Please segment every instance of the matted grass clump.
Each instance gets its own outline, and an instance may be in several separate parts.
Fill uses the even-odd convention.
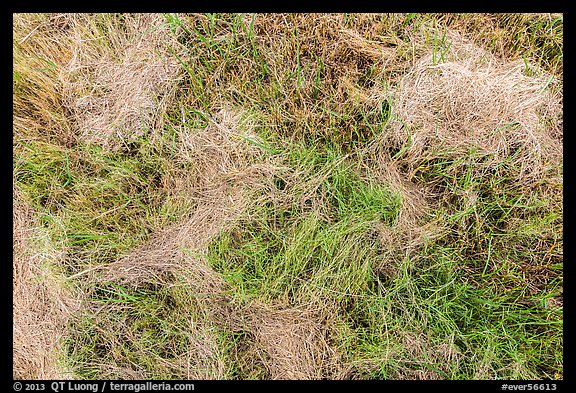
[[[61,342],[71,314],[78,309],[79,303],[73,293],[65,284],[65,278],[54,267],[62,257],[57,245],[52,242],[49,233],[38,225],[30,207],[23,197],[21,191],[14,185],[13,194],[14,199],[13,210],[13,316],[14,320],[13,343],[14,374],[23,379],[60,379],[71,378],[73,375],[67,367]]]
[[[536,14],[91,14],[15,14],[13,18],[14,346],[14,378],[145,379],[559,379],[563,378],[563,200],[562,15]]]

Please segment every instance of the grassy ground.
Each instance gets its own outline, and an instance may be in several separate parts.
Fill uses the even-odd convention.
[[[562,14],[289,14],[15,14],[13,18],[14,377],[36,379],[563,379],[563,130],[562,126],[563,18]]]

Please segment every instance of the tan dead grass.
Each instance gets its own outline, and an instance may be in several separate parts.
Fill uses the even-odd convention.
[[[108,149],[116,149],[156,128],[160,127],[161,116],[165,111],[164,98],[178,81],[177,73],[179,69],[176,58],[169,53],[167,46],[174,42],[174,37],[168,34],[167,27],[155,28],[165,23],[163,16],[158,14],[126,14],[121,20],[111,17],[111,24],[102,29],[97,24],[97,18],[76,14],[69,17],[74,28],[71,51],[72,57],[61,76],[63,80],[63,95],[66,107],[71,111],[81,140],[97,143]],[[94,45],[93,40],[108,41],[108,45]]]
[[[438,151],[450,151],[459,152],[477,145],[480,153],[491,154],[490,164],[494,165],[513,155],[517,150],[521,149],[515,160],[523,169],[522,179],[540,179],[550,163],[558,164],[562,154],[562,110],[561,99],[545,87],[554,80],[530,64],[528,71],[524,61],[501,62],[478,47],[463,40],[456,33],[451,33],[452,47],[446,62],[432,64],[432,53],[420,59],[412,70],[404,76],[394,96],[392,108],[393,118],[379,140],[381,144],[400,148],[410,145],[401,161],[407,166],[408,178],[417,170],[419,165],[431,154]]]
[[[13,378],[18,379],[65,379],[74,377],[62,362],[62,351],[61,342],[66,333],[66,327],[69,317],[79,306],[70,290],[66,289],[63,277],[50,269],[63,257],[56,246],[51,244],[47,234],[43,233],[36,223],[32,210],[21,197],[18,189],[14,186],[13,219]]]
[[[14,76],[13,91],[13,126],[22,137],[37,139],[41,134],[43,138],[52,139],[62,144],[69,144],[75,140],[74,134],[70,127],[70,123],[65,115],[65,109],[62,103],[62,83],[55,75],[60,71],[58,67],[68,62],[70,58],[70,52],[67,44],[69,40],[67,33],[53,24],[56,18],[48,14],[13,14],[13,72]]]
[[[501,59],[515,60],[528,56],[533,60],[538,62],[550,73],[562,78],[563,66],[561,59],[563,34],[561,34],[563,23],[563,15],[559,13],[504,13],[482,14],[464,14],[448,13],[446,14],[436,15],[440,21],[451,29],[457,30],[475,43],[489,49],[493,54]],[[560,21],[553,23],[556,18]]]
[[[125,14],[120,17],[104,14],[15,14],[13,18],[14,26],[14,45],[15,69],[27,79],[29,86],[35,86],[33,94],[15,94],[14,118],[16,127],[22,131],[27,129],[29,135],[37,135],[39,129],[44,134],[53,135],[60,143],[68,145],[81,141],[96,143],[107,149],[116,150],[136,139],[160,127],[167,99],[178,80],[178,64],[174,56],[169,53],[168,47],[176,43],[176,37],[170,34],[167,26],[159,27],[166,21],[161,14]]]
[[[314,305],[305,305],[294,307],[285,307],[256,306],[247,311],[249,316],[249,323],[248,330],[254,334],[257,347],[264,364],[269,372],[271,379],[314,379],[337,378],[340,370],[339,356],[333,348],[328,343],[330,333],[330,323],[324,310]]]
[[[329,135],[339,141],[349,139],[350,133],[344,123],[338,133],[328,125],[335,126],[335,120],[328,111],[323,112],[318,110],[320,103],[333,113],[347,113],[353,110],[353,106],[364,101],[363,92],[357,85],[360,78],[370,73],[370,68],[377,71],[371,78],[377,78],[379,71],[388,70],[396,51],[388,45],[394,39],[386,33],[387,24],[377,22],[382,16],[374,14],[351,15],[348,24],[343,23],[342,15],[334,14],[256,14],[254,22],[255,34],[261,46],[265,48],[262,54],[271,73],[268,77],[271,79],[270,102],[275,103],[265,110],[270,112],[270,120],[279,125],[279,132],[285,136],[310,138]],[[278,88],[282,90],[282,95],[287,98],[281,102],[277,101],[273,91]],[[295,66],[294,58],[298,58],[299,67]],[[288,74],[296,77],[287,78]]]
[[[202,255],[211,239],[224,229],[243,209],[246,203],[242,190],[242,181],[250,182],[258,180],[252,176],[251,157],[258,152],[239,136],[241,132],[237,127],[237,116],[223,109],[219,119],[211,121],[209,128],[198,130],[180,129],[178,145],[181,150],[176,159],[192,167],[179,178],[172,179],[174,185],[178,184],[180,188],[174,194],[188,194],[190,201],[195,205],[190,216],[180,222],[152,235],[146,243],[129,254],[103,268],[102,274],[94,277],[99,282],[116,282],[136,289],[148,284],[168,286],[182,279],[188,285],[200,307],[200,312],[206,318],[190,324],[190,349],[183,359],[172,359],[166,367],[175,369],[175,375],[185,375],[190,378],[211,379],[221,379],[225,371],[216,336],[211,332],[214,328],[214,320],[219,321],[229,312],[226,299],[222,295],[226,285],[219,275],[213,271]],[[142,371],[134,370],[121,374],[128,378]],[[234,177],[240,180],[236,183],[228,181]],[[111,326],[104,328],[115,329]]]
[[[446,379],[446,375],[456,362],[457,365],[461,355],[454,343],[454,335],[447,337],[445,341],[440,343],[433,343],[429,337],[424,333],[418,334],[412,332],[410,333],[402,333],[402,343],[403,347],[408,354],[405,359],[412,359],[413,361],[398,369],[397,375],[391,376],[391,379],[402,379],[433,380]]]
[[[193,380],[223,379],[226,370],[225,355],[219,344],[214,324],[205,310],[192,302],[177,304],[170,312],[187,318],[186,325],[179,328],[185,329],[186,351],[175,348],[169,337],[165,343],[159,354],[157,348],[142,346],[142,331],[135,327],[138,323],[133,316],[129,316],[121,305],[111,303],[99,304],[94,302],[86,305],[84,312],[97,317],[94,322],[96,330],[105,342],[107,354],[94,354],[93,358],[84,363],[81,367],[96,370],[99,379],[153,379],[161,374],[174,378]],[[130,346],[130,357],[152,361],[154,371],[150,372],[150,364],[138,363],[133,360],[127,361],[126,350]],[[155,285],[171,286],[179,283],[166,281]],[[149,284],[151,280],[138,282],[138,286]],[[106,356],[106,361],[98,358],[102,355]],[[144,316],[150,318],[155,316]]]
[[[512,163],[519,168],[520,176],[510,180],[531,191],[537,187],[553,204],[559,201],[562,176],[557,171],[562,161],[562,99],[555,90],[546,87],[555,83],[553,78],[530,64],[527,71],[524,61],[504,62],[464,39],[457,32],[449,31],[448,38],[452,43],[445,62],[433,65],[431,52],[423,56],[401,80],[395,92],[390,93],[380,90],[377,86],[365,92],[365,103],[372,105],[385,100],[391,101],[392,116],[383,132],[358,155],[368,173],[401,195],[402,201],[397,226],[392,230],[384,226],[380,227],[381,240],[389,251],[390,263],[378,268],[386,275],[394,274],[396,262],[418,250],[427,241],[443,235],[444,231],[432,222],[426,213],[452,195],[446,190],[435,188],[433,183],[422,181],[415,175],[441,152],[450,154],[444,159],[460,159],[474,146],[478,147],[478,155],[486,157],[483,162],[477,162],[469,168],[477,178],[481,178],[515,154]],[[463,195],[464,208],[473,204],[478,196],[472,193]]]
[[[167,54],[166,45],[170,39],[163,28],[140,34],[163,23],[163,17],[153,14],[123,15],[121,19],[104,15],[62,14],[33,17],[15,17],[16,46],[23,57],[42,56],[60,66],[52,71],[58,76],[28,69],[22,70],[28,77],[37,79],[35,94],[23,95],[33,97],[35,101],[28,103],[15,100],[22,110],[15,109],[15,123],[32,135],[39,134],[38,130],[47,125],[43,114],[68,114],[65,123],[58,117],[48,125],[56,136],[67,135],[60,142],[68,145],[78,140],[96,143],[109,150],[114,150],[143,135],[147,128],[159,128],[157,114],[164,113],[163,99],[177,81],[177,68],[174,57]],[[241,138],[237,128],[238,117],[225,109],[206,130],[180,129],[178,144],[180,149],[175,159],[187,167],[186,171],[176,172],[173,178],[162,179],[172,187],[171,196],[177,200],[185,195],[194,206],[191,216],[179,224],[156,234],[144,245],[115,263],[105,267],[97,266],[80,273],[86,286],[99,282],[117,282],[135,287],[149,284],[172,285],[176,276],[184,277],[203,304],[208,320],[190,324],[190,351],[181,359],[171,359],[164,367],[189,378],[221,378],[224,369],[212,329],[211,319],[220,320],[228,313],[227,304],[214,297],[223,291],[223,282],[199,255],[199,251],[240,211],[245,203],[242,190],[255,182],[267,169],[250,163],[250,156],[258,153],[256,148]],[[93,363],[104,375],[140,379],[146,374],[142,368]],[[114,305],[85,304],[96,313],[118,313]],[[109,338],[111,332],[128,333],[120,321],[114,326],[100,326]],[[28,112],[38,114],[38,124],[31,129]],[[42,60],[33,66],[46,66]],[[111,339],[109,345],[114,348],[115,342]],[[255,135],[245,135],[256,141]],[[19,67],[26,62],[16,62]]]
[[[229,108],[224,108],[219,113],[217,118],[210,120],[210,125],[204,129],[192,130],[183,126],[179,131],[178,142],[178,152],[175,156],[175,161],[186,166],[186,170],[175,174],[175,177],[167,181],[180,189],[173,189],[173,194],[187,194],[194,205],[190,216],[177,224],[153,235],[147,243],[132,253],[109,266],[110,278],[117,277],[138,281],[141,277],[153,272],[165,272],[188,267],[194,267],[201,269],[196,272],[205,279],[197,281],[216,284],[206,272],[207,267],[202,269],[195,261],[188,263],[182,261],[191,259],[190,252],[197,256],[219,232],[225,229],[248,204],[247,191],[253,192],[258,184],[276,168],[256,163],[256,159],[261,153],[257,147],[248,143],[242,136],[257,139],[250,131],[243,130],[238,126],[239,115]]]
[[[379,252],[383,257],[379,265],[375,265],[374,269],[382,276],[390,278],[397,276],[402,261],[406,258],[413,257],[424,244],[442,235],[441,229],[433,222],[428,219],[433,205],[429,202],[434,200],[436,196],[431,188],[424,184],[418,183],[408,177],[405,171],[405,167],[401,161],[393,159],[387,154],[382,154],[372,145],[368,145],[357,157],[364,172],[379,183],[387,186],[395,194],[401,196],[400,206],[397,218],[392,227],[382,224],[375,226],[382,246]]]

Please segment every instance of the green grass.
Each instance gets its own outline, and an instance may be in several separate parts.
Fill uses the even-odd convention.
[[[40,212],[41,222],[53,232],[56,241],[70,247],[73,253],[78,252],[71,275],[76,273],[86,266],[106,259],[110,261],[146,239],[150,232],[170,220],[169,215],[164,213],[168,195],[159,182],[166,173],[168,162],[143,139],[135,143],[136,154],[132,156],[104,151],[100,147],[92,145],[77,146],[73,149],[66,148],[43,142],[24,143],[16,148],[20,151],[14,158],[14,178],[28,197],[31,205]]]
[[[318,189],[326,193],[325,205],[305,211],[285,210],[272,204],[257,208],[256,221],[240,221],[237,227],[220,235],[210,246],[210,263],[229,282],[231,294],[240,302],[250,303],[256,299],[268,301],[287,299],[295,304],[317,300],[337,305],[340,334],[335,339],[340,350],[351,364],[357,364],[359,376],[382,379],[411,376],[410,371],[426,369],[427,377],[456,379],[529,378],[554,378],[562,362],[562,309],[549,306],[547,300],[561,293],[561,276],[545,267],[537,267],[541,257],[534,254],[529,245],[538,239],[544,241],[555,231],[553,223],[561,219],[559,211],[546,211],[547,202],[519,194],[516,185],[506,183],[507,178],[496,172],[490,177],[479,178],[470,176],[471,161],[480,160],[474,148],[455,159],[440,159],[433,165],[426,165],[427,182],[439,181],[455,195],[458,191],[475,192],[481,195],[472,206],[462,209],[470,203],[455,198],[433,217],[444,225],[444,237],[428,242],[420,253],[404,258],[395,275],[386,276],[377,269],[387,263],[374,226],[377,222],[394,228],[400,200],[382,186],[363,182],[351,172],[336,167]],[[309,155],[304,154],[298,162],[313,168],[316,175],[324,172]],[[544,288],[530,288],[531,275],[543,275]],[[417,336],[421,346],[412,348],[406,342],[406,335]],[[513,229],[505,226],[516,215],[524,218]],[[505,168],[505,173],[514,174],[513,168]],[[414,362],[415,353],[423,357]]]
[[[364,181],[345,164],[344,158],[333,151],[321,152],[292,145],[287,155],[287,161],[307,182],[300,190],[292,188],[279,178],[274,184],[282,193],[291,193],[292,203],[268,201],[248,215],[258,218],[255,222],[240,220],[236,228],[221,235],[210,247],[210,261],[215,270],[221,273],[235,295],[245,300],[260,298],[273,300],[288,296],[303,301],[332,292],[343,296],[361,294],[372,279],[371,260],[376,258],[378,243],[374,233],[376,224],[394,225],[400,205],[400,196],[375,181]]]
[[[112,283],[96,286],[90,299],[100,310],[102,317],[95,317],[91,312],[86,312],[74,321],[73,335],[69,336],[67,346],[71,352],[68,357],[72,367],[77,370],[79,378],[88,379],[98,378],[104,371],[109,379],[121,378],[122,374],[113,368],[130,368],[137,363],[140,374],[151,379],[184,379],[191,378],[178,367],[170,367],[171,361],[177,365],[190,349],[192,340],[204,341],[206,337],[199,331],[194,332],[195,325],[202,324],[201,314],[189,289],[183,284],[169,288],[150,285],[146,288],[132,289]],[[197,369],[189,371],[196,375],[202,375],[204,367],[209,367],[210,358],[205,364],[195,365]],[[114,367],[108,370],[103,370],[102,365],[110,365]]]
[[[496,14],[321,15],[316,22],[304,15],[165,14],[157,26],[140,26],[132,36],[131,15],[95,15],[81,33],[88,37],[103,35],[89,45],[98,53],[114,53],[114,61],[121,62],[122,37],[132,44],[166,29],[165,48],[181,71],[166,109],[142,136],[110,149],[82,140],[66,103],[60,73],[72,51],[66,48],[57,53],[15,40],[14,83],[15,112],[13,182],[64,256],[54,269],[69,277],[66,285],[84,294],[82,306],[69,321],[63,361],[79,379],[137,378],[160,379],[268,379],[275,374],[249,314],[254,307],[284,308],[309,307],[330,318],[322,322],[339,371],[323,375],[359,379],[552,379],[563,378],[563,249],[562,162],[542,162],[542,179],[528,178],[522,159],[526,146],[505,146],[511,152],[502,161],[474,146],[429,145],[420,158],[412,158],[411,147],[421,130],[410,130],[407,146],[375,146],[374,141],[389,132],[388,121],[394,116],[392,91],[419,56],[431,52],[433,64],[449,61],[453,44],[447,30],[454,29],[491,52],[509,60],[524,58],[562,81],[563,16]],[[199,279],[220,278],[223,287],[203,292],[191,284],[186,265],[163,282],[144,275],[136,284],[102,280],[98,272],[154,239],[155,233],[188,219],[210,201],[210,191],[246,202],[204,247],[180,249],[192,260],[207,262]],[[237,128],[222,131],[217,126],[221,108],[242,115]],[[411,222],[405,185],[422,193],[423,207]],[[212,149],[226,158],[212,162],[197,157]],[[247,320],[240,328],[218,314],[229,307],[231,318]],[[402,182],[385,180],[387,172],[398,174]],[[520,122],[504,125],[512,135]],[[387,153],[386,160],[378,161],[375,151]],[[181,153],[190,137],[189,156]],[[66,28],[52,27],[61,35]]]

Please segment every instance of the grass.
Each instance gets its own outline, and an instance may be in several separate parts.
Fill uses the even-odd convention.
[[[233,293],[244,299],[294,297],[304,302],[328,292],[338,294],[343,297],[361,294],[371,280],[371,259],[376,256],[378,244],[370,236],[371,229],[378,223],[393,222],[399,207],[398,198],[381,187],[363,183],[351,172],[337,168],[317,191],[329,201],[324,212],[314,209],[315,202],[310,199],[304,199],[304,206],[293,206],[287,209],[280,205],[268,203],[254,214],[258,218],[256,222],[239,222],[239,227],[223,235],[212,244],[211,266],[231,285]]]
[[[185,361],[180,355],[188,351],[192,340],[204,342],[206,333],[201,331],[191,334],[197,324],[202,324],[201,313],[185,285],[162,288],[150,287],[146,289],[133,290],[113,283],[96,287],[90,299],[94,304],[98,305],[105,318],[95,318],[91,315],[85,315],[75,321],[74,334],[69,337],[69,346],[75,351],[68,356],[73,359],[80,379],[93,379],[104,375],[111,379],[123,376],[122,371],[138,365],[132,377],[140,376],[155,379],[198,378],[202,375],[209,375],[210,359],[204,364],[200,363],[183,375],[178,363]],[[121,326],[120,330],[109,330],[113,326],[117,328]],[[109,369],[103,369],[101,365],[109,365]],[[187,313],[181,313],[186,308]]]
[[[563,379],[562,14],[332,14],[328,15],[240,14],[15,14],[13,53],[14,136],[13,141],[14,223],[14,326],[40,319],[57,327],[43,331],[20,329],[14,341],[14,377],[104,379]],[[23,346],[32,336],[38,345]]]
[[[20,159],[14,158],[14,177],[30,199],[30,204],[40,210],[42,223],[53,231],[57,239],[64,242],[77,257],[72,274],[76,273],[92,262],[92,255],[99,262],[106,254],[110,261],[144,239],[153,228],[151,217],[159,214],[162,196],[150,189],[157,187],[162,165],[154,160],[142,159],[137,156],[132,158],[103,151],[97,146],[77,147],[74,151],[44,143],[34,143],[22,146],[24,152]],[[142,148],[142,154],[147,155]]]

